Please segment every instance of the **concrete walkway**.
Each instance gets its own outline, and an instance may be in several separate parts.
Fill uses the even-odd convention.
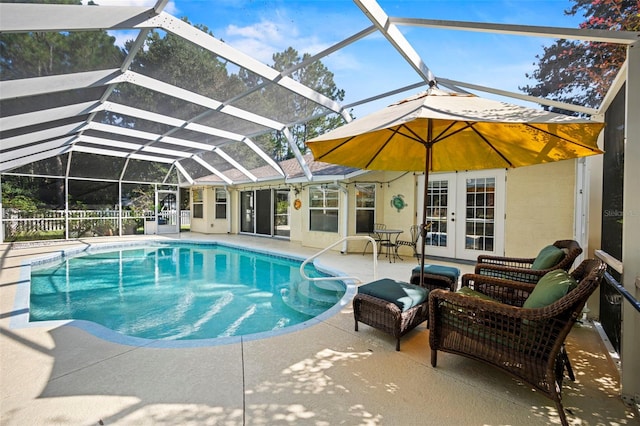
[[[0,425],[48,425],[392,425],[536,425],[559,424],[553,402],[497,370],[459,356],[439,353],[437,369],[430,366],[428,332],[423,325],[403,338],[401,352],[396,352],[394,338],[364,325],[355,333],[351,303],[347,303],[337,314],[320,323],[298,331],[266,339],[208,347],[167,349],[129,346],[107,342],[74,326],[11,328],[11,318],[25,312],[17,312],[14,303],[16,289],[27,277],[21,274],[22,262],[79,244],[86,245],[105,243],[106,239],[91,239],[78,242],[15,248],[8,244],[1,245],[0,302]],[[639,424],[633,410],[623,404],[619,395],[618,373],[597,333],[591,325],[576,326],[568,339],[568,350],[576,375],[576,382],[565,381],[563,396],[571,425],[620,425]],[[330,252],[320,258],[321,264],[362,278],[364,282],[373,279],[371,256]],[[306,256],[319,251],[281,240],[225,235],[215,239],[253,247]],[[380,259],[378,276],[407,280],[416,262],[411,258],[392,264]],[[207,239],[211,237],[189,233],[178,236],[182,239]],[[470,265],[455,265],[468,272]]]

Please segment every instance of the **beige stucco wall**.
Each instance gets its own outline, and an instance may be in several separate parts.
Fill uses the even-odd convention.
[[[385,187],[385,191],[379,199],[379,203],[383,209],[384,217],[384,223],[391,229],[399,229],[404,231],[398,238],[404,240],[410,240],[410,235],[409,228],[413,225],[421,221],[417,217],[418,206],[417,205],[417,195],[416,176],[412,173],[397,173],[387,172],[387,178],[389,182]],[[406,205],[403,209],[399,210],[394,207],[391,203],[393,196],[401,195]],[[413,250],[405,246],[401,246],[398,253],[402,256],[413,256]]]
[[[346,191],[346,201],[344,196],[340,196],[340,209],[346,208],[349,220],[346,233],[342,230],[343,221],[341,217],[340,222],[341,233],[308,231],[309,225],[309,214],[308,210],[309,198],[308,186],[314,184],[295,184],[291,185],[290,202],[290,240],[300,242],[304,246],[322,249],[335,242],[347,235],[355,235],[355,182],[376,183],[376,221],[384,223],[390,228],[395,228],[404,230],[402,238],[409,238],[409,227],[414,223],[416,203],[415,194],[415,177],[413,173],[388,172],[372,172],[363,177],[347,181],[342,184]],[[213,203],[214,191],[209,187],[204,194],[204,212],[205,219],[192,219],[192,232],[212,233],[227,232],[227,221],[213,220]],[[239,195],[241,191],[264,186],[256,185],[244,185],[230,190],[230,212],[228,216],[231,220],[230,233],[239,233]],[[403,195],[406,207],[399,212],[391,206],[391,198],[398,194]],[[365,241],[349,241],[347,251],[352,252],[362,251]],[[300,200],[301,208],[296,210],[293,205],[296,199]],[[338,252],[343,247],[335,247]],[[409,248],[407,253],[412,253]],[[298,190],[297,195],[294,188]]]
[[[213,187],[203,187],[203,218],[195,218],[191,217],[190,222],[191,222],[190,229],[194,232],[209,234],[220,234],[228,232],[228,219],[215,219],[215,192]],[[189,211],[193,212],[193,201]],[[228,218],[231,217],[228,210],[227,214]]]
[[[576,164],[574,160],[507,170],[505,238],[505,255],[517,257],[533,257],[539,249],[559,239],[574,239],[574,209],[576,185]],[[340,197],[340,208],[347,210],[348,222],[346,233],[343,228],[344,220],[340,219],[340,233],[308,231],[309,224],[308,203],[308,184],[291,184],[290,207],[290,241],[299,241],[304,246],[323,249],[346,235],[355,235],[355,182],[376,183],[376,222],[384,223],[388,228],[402,229],[401,239],[410,239],[409,230],[411,225],[420,223],[417,213],[417,178],[413,172],[372,172],[341,183],[347,194]],[[204,219],[192,219],[192,231],[210,234],[232,232],[239,233],[239,191],[263,185],[245,185],[228,190],[230,197],[228,216],[230,224],[225,220],[214,220],[214,192],[212,188],[204,188]],[[361,252],[366,241],[348,241],[347,252]],[[398,211],[391,203],[392,197],[401,194],[406,206]],[[412,250],[408,247],[401,247],[401,256],[412,256]],[[302,205],[298,211],[294,207],[294,202],[298,198]],[[340,245],[335,250],[344,250],[344,246]]]
[[[507,170],[506,198],[505,245],[505,255],[509,257],[535,257],[540,248],[550,244],[557,240],[574,238],[574,211],[576,184],[575,170],[576,166],[575,159]]]

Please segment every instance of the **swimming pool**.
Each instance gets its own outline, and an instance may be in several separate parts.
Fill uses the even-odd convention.
[[[343,282],[334,280],[314,283],[302,279],[299,269],[302,259],[214,243],[192,243],[174,242],[139,246],[128,246],[107,250],[91,250],[80,255],[66,254],[56,261],[39,262],[31,268],[29,300],[29,322],[36,324],[41,321],[72,320],[77,326],[89,322],[101,325],[101,337],[119,341],[125,343],[134,341],[203,341],[245,338],[261,338],[310,325],[338,311],[348,289]],[[324,272],[308,264],[304,270],[309,277],[328,276]],[[92,332],[96,327],[84,327]]]

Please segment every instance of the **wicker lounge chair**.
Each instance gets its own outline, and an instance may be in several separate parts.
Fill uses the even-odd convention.
[[[479,256],[475,267],[475,273],[478,274],[519,281],[534,284],[547,273],[553,270],[560,269],[567,271],[572,267],[575,260],[583,251],[577,241],[573,240],[557,240],[552,246],[548,246],[542,249],[536,258],[514,258],[485,255]],[[553,253],[554,249],[557,252],[562,251],[562,253]]]
[[[437,363],[437,351],[449,352],[484,362],[499,368],[532,386],[554,401],[563,425],[567,423],[561,400],[561,387],[564,370],[568,359],[564,350],[564,341],[579,316],[587,300],[601,282],[605,269],[604,263],[595,259],[589,259],[584,261],[570,274],[579,284],[555,302],[543,307],[532,308],[513,306],[506,303],[515,295],[518,302],[532,289],[540,290],[547,284],[542,281],[535,286],[518,282],[479,276],[472,290],[485,295],[478,297],[442,290],[431,290],[429,298],[429,314],[431,361],[433,368]],[[487,295],[497,300],[483,300]]]

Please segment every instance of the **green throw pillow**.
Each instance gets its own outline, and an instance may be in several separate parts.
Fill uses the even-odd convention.
[[[549,269],[553,267],[565,257],[565,253],[563,250],[552,245],[549,246],[545,247],[541,250],[532,264],[531,269],[540,270]]]
[[[476,297],[480,299],[486,300],[495,301],[493,298],[483,293],[477,291],[465,286],[466,287],[461,287],[456,293],[462,294],[466,296]]]
[[[358,293],[365,294],[393,303],[400,308],[403,312],[408,310],[413,307],[423,303],[427,300],[429,291],[423,287],[400,281],[385,278],[363,285],[358,288]]]
[[[524,308],[541,308],[552,304],[567,294],[571,290],[577,286],[577,282],[570,274],[563,270],[559,269],[547,273],[539,280],[534,289],[525,301],[523,305]]]

